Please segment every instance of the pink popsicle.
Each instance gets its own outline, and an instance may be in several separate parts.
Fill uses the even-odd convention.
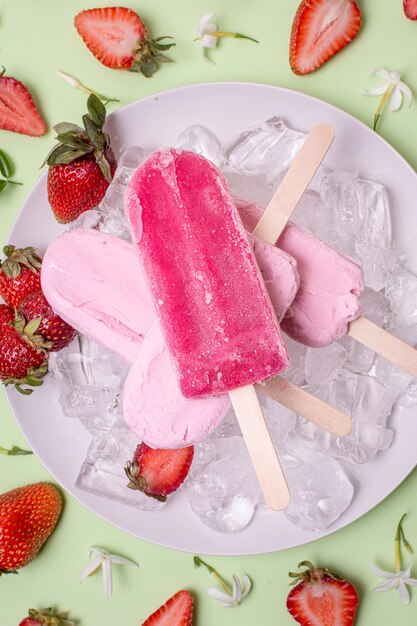
[[[290,222],[278,240],[276,245],[296,259],[300,278],[300,286],[295,298],[281,322],[282,329],[295,340],[308,346],[317,347],[325,346],[348,333],[348,324],[362,313],[359,298],[364,288],[363,270],[351,259],[341,254],[330,246],[320,241],[316,236]],[[262,207],[252,202],[235,198],[243,223],[248,230],[253,230],[263,213]]]
[[[219,394],[264,380],[289,367],[289,360],[270,301],[225,181],[216,168],[204,158],[191,152],[167,149],[152,154],[133,176],[126,194],[126,210],[134,241],[138,244],[141,258],[160,317],[166,340],[178,371],[181,390],[186,397],[194,398]]]

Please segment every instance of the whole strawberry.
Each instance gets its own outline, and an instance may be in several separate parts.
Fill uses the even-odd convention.
[[[287,609],[296,621],[303,626],[352,626],[354,622],[356,609],[358,604],[358,597],[355,589],[349,581],[343,580],[326,568],[316,568],[310,561],[303,561],[298,565],[308,568],[304,571],[299,573],[290,573],[289,576],[295,580],[292,584],[296,585],[287,596]]]
[[[48,356],[47,349],[51,346],[35,333],[41,322],[36,320],[27,324],[21,315],[15,312],[6,305],[0,303],[0,378],[5,385],[13,384],[18,391],[25,395],[32,393],[31,389],[23,388],[22,385],[39,386],[43,384],[43,380],[48,370],[47,365]]]
[[[12,245],[7,245],[2,249],[7,258],[0,262],[0,295],[6,303],[13,308],[18,308],[23,299],[29,294],[41,290],[40,278],[41,258],[37,255],[35,247],[28,247],[19,249]]]
[[[20,133],[31,136],[40,136],[44,134],[46,130],[46,126],[44,121],[38,111],[31,95],[27,88],[18,80],[12,77],[5,76],[5,67],[0,74],[0,129]]]
[[[187,476],[193,459],[194,451],[194,447],[190,446],[178,449],[155,449],[151,448],[142,442],[135,450],[133,461],[126,464],[125,471],[130,481],[128,485],[129,488],[139,490],[143,492],[147,495],[161,501],[165,501],[168,495],[176,490],[183,482]]]
[[[139,16],[131,9],[124,7],[105,7],[85,10],[76,15],[74,21],[75,27],[87,46],[93,54],[104,66],[114,69],[121,69],[141,73],[146,77],[151,77],[158,69],[160,64],[171,60],[163,53],[176,43],[160,43],[166,39],[173,39],[169,37],[160,37],[152,40],[148,35],[147,28]]]
[[[62,508],[62,499],[58,490],[54,485],[47,483],[35,483],[15,489],[0,495],[0,574],[13,572],[29,564],[36,556],[52,532],[59,518]]]
[[[61,123],[54,126],[57,136],[58,143],[48,155],[45,162],[49,165],[47,185],[48,191],[48,199],[57,220],[62,223],[67,223],[73,221],[82,213],[97,206],[103,198],[111,181],[117,166],[116,160],[110,145],[109,136],[103,131],[106,115],[105,105],[92,93],[87,100],[88,113],[83,116],[83,129],[75,124]]]
[[[49,351],[59,351],[68,345],[74,338],[76,334],[76,330],[68,324],[52,310],[45,297],[42,291],[38,291],[27,296],[20,305],[19,311],[23,316],[27,323],[39,319],[41,320],[36,332],[44,338],[47,342],[51,344]]]
[[[75,626],[75,621],[69,620],[66,613],[56,613],[54,609],[51,608],[47,608],[40,611],[31,608],[28,613],[28,617],[25,618],[20,622],[19,626]]]

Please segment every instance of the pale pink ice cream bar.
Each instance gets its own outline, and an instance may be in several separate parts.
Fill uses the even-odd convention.
[[[154,152],[135,172],[130,182],[125,199],[126,212],[160,318],[166,341],[178,371],[180,388],[185,397],[197,398],[224,393],[236,388],[264,380],[289,367],[289,359],[272,306],[237,211],[223,176],[210,162],[195,153],[171,149]]]
[[[351,259],[341,254],[309,232],[289,222],[276,244],[296,260],[300,279],[300,284],[297,294],[281,322],[281,329],[295,340],[308,346],[315,347],[325,346],[347,334],[348,324],[361,314],[362,308],[359,299],[364,287],[363,270]],[[248,230],[253,230],[263,213],[263,209],[255,203],[235,198],[243,223]]]

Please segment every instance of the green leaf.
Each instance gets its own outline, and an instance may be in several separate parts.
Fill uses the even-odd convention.
[[[57,134],[61,134],[69,132],[83,132],[83,129],[79,126],[75,124],[71,123],[63,122],[57,124],[53,127],[55,131]]]
[[[171,63],[172,61],[172,59],[171,59],[165,55],[161,53],[159,53],[156,58],[157,58],[158,62],[165,63]]]
[[[11,177],[13,172],[13,168],[8,156],[4,153],[4,151],[0,149],[0,172],[5,178],[9,178]]]
[[[47,160],[47,164],[51,166],[56,166],[62,164],[68,164],[76,159],[85,155],[85,150],[75,150],[64,145],[60,144],[52,152]]]
[[[98,165],[102,173],[108,182],[111,183],[112,179],[111,171],[109,163],[106,158],[103,152],[104,151],[96,151],[95,154],[95,158]]]
[[[9,181],[0,179],[0,192],[7,186],[8,182]]]
[[[88,112],[90,117],[92,121],[99,130],[103,128],[106,116],[106,110],[104,105],[96,95],[93,92],[89,97],[87,103]]]
[[[40,166],[41,168],[45,166],[48,162],[49,165],[49,160],[52,155],[61,145],[62,144],[57,144],[53,146],[45,158],[41,166]]]
[[[102,150],[105,146],[105,138],[102,132],[93,122],[88,114],[87,114],[82,117],[85,129],[91,142],[97,150]]]
[[[94,148],[86,141],[84,141],[81,137],[76,135],[72,132],[65,132],[67,133],[58,134],[57,139],[61,144],[77,149],[81,150],[85,150],[85,152],[91,152]]]
[[[152,77],[157,70],[158,69],[158,65],[156,61],[152,59],[147,60],[149,61],[142,61],[139,66],[139,68],[142,74],[147,78],[148,78]]]

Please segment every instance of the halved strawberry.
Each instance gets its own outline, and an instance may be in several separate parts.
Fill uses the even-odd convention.
[[[139,490],[152,497],[161,501],[165,501],[167,495],[175,491],[182,483],[188,474],[194,454],[194,447],[190,446],[178,449],[153,449],[142,442],[135,450],[133,461],[126,464],[125,471],[130,481],[128,485],[129,488]]]
[[[182,589],[173,596],[161,607],[143,622],[142,626],[192,626],[193,608],[193,598],[189,592]]]
[[[160,43],[165,37],[154,39],[149,38],[147,28],[139,16],[131,9],[124,7],[105,7],[101,8],[84,10],[75,16],[74,21],[75,27],[87,46],[96,58],[105,66],[114,69],[123,69],[142,73],[146,77],[152,76],[157,70],[160,62],[167,62],[171,60],[162,53],[176,44],[172,43]]]
[[[362,21],[360,9],[354,0],[303,0],[299,6],[293,22],[290,43],[290,64],[293,71],[297,74],[306,74],[314,71],[343,48],[355,38],[361,26]]]
[[[8,76],[4,76],[4,69],[0,76],[0,129],[15,132],[32,136],[42,136],[46,131],[46,126],[36,107],[33,99],[30,93],[24,85],[16,79]]]
[[[417,20],[417,0],[403,0],[403,7],[406,17],[412,20]]]
[[[315,568],[310,561],[302,561],[299,566],[308,567],[305,571],[298,573],[289,573],[290,577],[295,579],[293,584],[297,584],[287,597],[287,609],[296,621],[303,626],[353,626],[358,601],[358,597],[355,589],[349,581],[343,580],[326,568]]]

